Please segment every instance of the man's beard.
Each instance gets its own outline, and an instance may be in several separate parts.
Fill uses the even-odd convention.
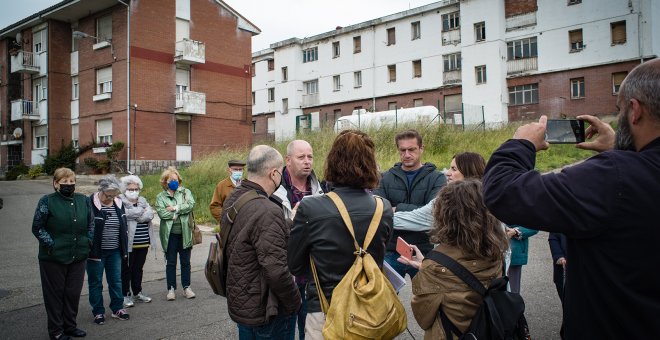
[[[615,134],[615,149],[620,150],[631,151],[635,151],[630,125],[628,121],[628,113],[626,110],[625,114],[621,114],[619,118],[618,124],[618,128]]]

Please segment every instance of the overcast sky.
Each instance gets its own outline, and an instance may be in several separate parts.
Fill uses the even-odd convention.
[[[270,44],[293,37],[303,38],[333,30],[338,26],[347,26],[355,24],[431,3],[437,2],[432,0],[336,0],[332,1],[324,0],[225,0],[225,2],[261,29],[262,33],[254,37],[252,45],[253,51],[268,48]],[[0,29],[12,24],[28,16],[59,2],[61,0],[0,0]]]

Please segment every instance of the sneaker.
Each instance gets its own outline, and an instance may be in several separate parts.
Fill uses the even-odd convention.
[[[137,294],[134,299],[139,302],[143,302],[147,303],[151,302],[152,299],[148,296],[141,292]]]
[[[96,316],[95,314],[94,323],[96,323],[98,325],[103,325],[105,321],[105,319],[104,314],[97,314]]]
[[[134,306],[134,302],[132,298],[129,296],[125,296],[123,300],[123,307],[125,308],[129,308]]]
[[[190,287],[186,287],[184,290],[184,296],[188,299],[190,299],[195,298],[195,294],[191,289]]]
[[[120,309],[112,314],[112,317],[121,320],[129,320],[130,316],[129,315],[126,311],[125,309]]]
[[[172,301],[175,300],[176,296],[175,294],[175,290],[174,288],[170,288],[167,295],[167,299],[168,301]]]

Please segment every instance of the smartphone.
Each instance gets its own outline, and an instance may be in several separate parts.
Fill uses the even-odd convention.
[[[584,121],[573,119],[550,119],[547,121],[546,132],[546,141],[551,144],[577,144],[585,141],[585,134]]]
[[[408,259],[408,260],[412,260],[413,250],[411,246],[404,240],[400,237],[398,237],[397,240],[396,251],[402,256]]]

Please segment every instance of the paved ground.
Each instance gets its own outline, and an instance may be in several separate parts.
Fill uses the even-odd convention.
[[[179,289],[176,301],[170,302],[164,300],[166,294],[164,257],[161,251],[150,252],[145,268],[143,288],[155,300],[150,304],[140,304],[130,309],[131,321],[119,321],[108,318],[104,326],[93,325],[87,286],[83,287],[78,318],[78,326],[88,332],[88,339],[124,338],[133,339],[201,339],[206,338],[237,339],[236,325],[229,319],[225,299],[214,295],[205,280],[202,270],[211,236],[205,237],[204,244],[194,247],[192,255],[192,286],[198,297],[190,301],[183,298]],[[47,339],[46,320],[40,284],[37,256],[37,242],[29,230],[36,203],[41,196],[53,190],[48,180],[0,182],[0,198],[4,198],[4,207],[0,212],[0,339]],[[556,293],[552,283],[551,262],[547,244],[547,233],[540,233],[530,239],[530,263],[523,268],[523,294],[527,307],[526,314],[534,339],[558,339],[561,311]],[[409,311],[409,326],[412,336],[406,332],[396,339],[423,339],[423,334]],[[78,177],[78,188],[85,191],[94,190],[93,178]],[[411,296],[409,285],[402,290],[401,298],[408,310]],[[103,295],[108,306],[107,290]]]

